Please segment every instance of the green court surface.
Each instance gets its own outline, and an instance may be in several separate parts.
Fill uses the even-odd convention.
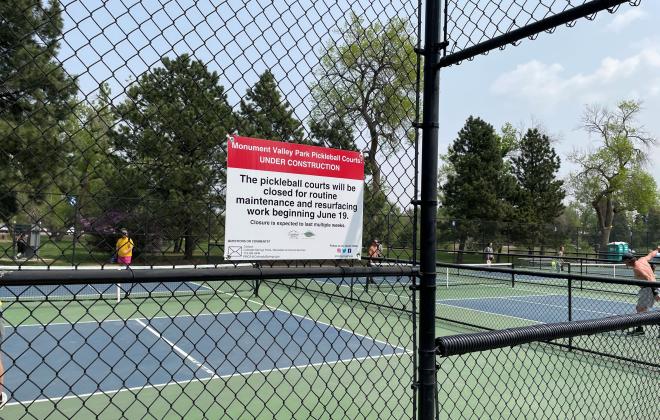
[[[149,384],[103,392],[93,392],[49,400],[34,397],[34,402],[11,401],[2,412],[3,418],[119,418],[123,416],[127,418],[203,418],[203,413],[222,412],[224,418],[273,418],[274,413],[293,418],[312,418],[334,413],[340,417],[376,418],[382,413],[397,413],[401,416],[410,411],[412,403],[412,331],[410,315],[321,296],[273,282],[262,283],[259,298],[253,296],[248,286],[242,287],[234,283],[210,282],[203,284],[216,292],[153,298],[124,298],[120,303],[107,299],[5,302],[5,319],[8,325],[82,324],[87,321],[107,322],[113,320],[153,319],[160,317],[180,318],[186,316],[200,317],[206,314],[249,313],[272,310],[290,313],[317,325],[328,325],[357,337],[368,337],[366,356],[351,356],[338,359],[327,355],[327,361],[308,363],[293,363],[289,366],[243,372],[209,378],[178,381],[165,384]],[[396,352],[371,349],[371,342],[386,343],[395,348]],[[249,332],[251,326],[239,326]],[[10,366],[6,375],[13,373]],[[87,344],[80,340],[81,348]]]
[[[325,279],[269,280],[260,283],[258,298],[250,281],[198,283],[201,288],[177,295],[128,296],[120,300],[77,297],[73,299],[4,301],[4,318],[7,325],[78,325],[90,321],[105,325],[110,321],[192,318],[196,320],[208,315],[251,314],[278,311],[315,326],[330,326],[350,339],[369,339],[357,346],[367,348],[367,354],[330,358],[330,348],[324,349],[324,360],[300,363],[204,377],[143,384],[49,399],[36,397],[22,402],[12,400],[2,413],[2,418],[204,418],[205,413],[222,413],[221,418],[408,418],[412,415],[415,345],[411,311],[418,301],[412,301],[409,278],[376,279],[376,284],[366,284],[365,278],[351,279]],[[443,359],[439,358],[438,385],[442,418],[493,418],[538,417],[553,418],[558,406],[571,408],[578,418],[596,418],[611,407],[621,408],[639,399],[639,387],[658,376],[651,368],[541,344]],[[505,312],[514,300],[525,312],[550,314],[548,307],[562,306],[559,297],[567,291],[530,278],[513,286],[506,280],[465,278],[452,273],[449,282],[438,286],[436,333],[441,336],[478,331],[482,328],[506,328],[537,323],[532,315],[518,316]],[[657,342],[646,336],[633,340],[621,333],[598,335],[599,339],[575,338],[575,345],[603,347],[640,358]],[[617,304],[627,305],[633,298],[614,292],[575,289],[573,297],[586,299],[607,311]],[[230,323],[240,331],[250,332],[252,327],[238,318]],[[267,328],[276,336],[282,327],[275,323]],[[239,350],[250,354],[253,348],[242,344]],[[374,347],[374,342],[389,346],[389,350]],[[471,307],[473,300],[486,307]],[[259,351],[259,339],[251,344]],[[88,344],[78,337],[81,347]],[[528,296],[541,301],[527,301]]]

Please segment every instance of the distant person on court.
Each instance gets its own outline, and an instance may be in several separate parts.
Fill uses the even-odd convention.
[[[25,233],[21,233],[18,238],[16,244],[17,248],[17,252],[16,257],[18,259],[22,258],[25,253],[27,249],[27,241]]]
[[[563,259],[565,250],[563,244],[559,249],[557,253],[557,262],[556,269],[559,273],[559,271],[563,271],[564,267],[564,261]]]
[[[133,240],[129,238],[127,229],[123,228],[121,230],[121,237],[117,240],[115,250],[116,250],[117,262],[119,264],[127,265],[127,266],[131,264],[134,246]]]
[[[5,406],[8,400],[8,396],[5,391],[4,384],[4,378],[5,374],[4,367],[2,363],[2,352],[1,352],[3,341],[5,337],[4,324],[2,316],[2,303],[0,300],[0,410]]]
[[[637,258],[630,251],[623,255],[622,260],[627,266],[632,268],[635,278],[640,280],[644,280],[655,283],[655,274],[650,263],[660,250],[660,246],[655,250],[651,251],[647,256]],[[655,301],[660,302],[660,296],[654,293],[654,284],[647,287],[642,287],[638,293],[638,301],[636,307],[636,312],[641,313],[645,312],[652,308]],[[642,326],[638,326],[629,333],[633,335],[644,335],[644,331]]]
[[[494,254],[493,245],[491,241],[484,250],[484,252],[486,260],[486,264],[490,265],[493,261],[494,259]]]
[[[380,243],[378,239],[374,239],[368,249],[368,254],[369,258],[367,266],[372,267],[376,260],[383,257],[380,246]],[[375,284],[375,281],[373,280],[373,276],[369,275],[367,278],[367,284]]]

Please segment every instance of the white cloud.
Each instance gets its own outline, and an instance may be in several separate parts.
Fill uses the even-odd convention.
[[[649,85],[649,87],[648,92],[650,96],[658,96],[660,93],[660,78],[653,80]]]
[[[642,10],[638,7],[634,7],[626,11],[615,14],[613,18],[607,26],[607,29],[613,32],[620,32],[634,22],[641,19],[645,18],[647,14]]]
[[[653,90],[647,90],[651,80],[640,86],[646,78],[638,76],[649,70],[660,68],[660,47],[654,46],[649,46],[628,57],[620,58],[607,57],[602,60],[599,67],[589,73],[577,73],[573,75],[567,75],[564,67],[557,63],[548,64],[535,60],[519,65],[513,70],[499,76],[492,84],[490,89],[494,94],[520,97],[536,104],[542,104],[546,106],[552,106],[564,101],[578,99],[582,102],[593,102],[603,97],[603,92],[608,91],[614,93],[622,88],[626,91],[637,89],[648,94],[654,94]]]

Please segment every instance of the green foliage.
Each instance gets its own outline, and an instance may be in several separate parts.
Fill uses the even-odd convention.
[[[469,236],[483,237],[488,242],[493,234],[498,231],[497,222],[508,219],[512,213],[512,208],[509,203],[514,190],[514,179],[505,169],[499,139],[491,125],[480,119],[470,116],[448,151],[446,163],[452,167],[446,176],[447,180],[442,186],[443,204],[450,219],[479,220],[489,223],[457,223],[457,231],[462,247]]]
[[[519,149],[521,140],[518,132],[511,123],[508,122],[502,127],[501,132],[502,133],[499,137],[499,141],[501,152],[503,157],[507,156]]]
[[[254,86],[248,90],[240,105],[240,111],[239,134],[246,136],[274,140],[298,143],[304,143],[304,134],[301,122],[293,117],[293,111],[287,101],[282,99],[274,75],[269,71],[265,71]]]
[[[355,144],[353,136],[353,131],[350,125],[344,120],[340,118],[335,118],[330,120],[320,119],[321,120],[311,119],[309,125],[313,144],[320,146],[325,147],[357,151],[358,149]]]
[[[560,167],[560,159],[551,145],[549,137],[536,129],[529,129],[517,145],[518,153],[512,159],[512,171],[517,181],[516,208],[516,219],[524,228],[517,234],[526,240],[531,247],[540,241],[543,235],[548,235],[544,228],[552,224],[556,217],[560,215],[564,207],[562,202],[565,197],[565,192],[563,188],[563,181],[557,179],[557,173]]]
[[[19,209],[17,190],[25,191],[33,200],[41,200],[46,186],[52,182],[62,162],[66,139],[61,136],[60,125],[72,109],[69,103],[77,88],[75,80],[67,75],[56,58],[59,47],[58,41],[62,30],[61,8],[58,1],[52,0],[46,6],[32,0],[5,0],[0,3],[0,79],[2,83],[0,90],[0,140],[2,147],[0,158],[0,220],[8,221]]]
[[[648,147],[656,142],[655,138],[646,133],[636,120],[642,105],[636,101],[621,101],[613,111],[604,108],[588,107],[583,118],[584,128],[590,133],[598,136],[602,144],[594,151],[574,153],[571,158],[581,169],[571,175],[571,185],[577,198],[591,204],[596,213],[601,234],[600,246],[605,247],[609,241],[609,236],[613,226],[615,212],[632,211],[645,213],[657,199],[657,187],[654,180],[644,169],[648,159],[647,153]]]
[[[205,229],[210,204],[220,205],[220,193],[225,182],[226,135],[235,127],[236,121],[216,72],[209,72],[203,62],[192,60],[186,54],[175,59],[163,58],[161,66],[142,76],[127,91],[127,99],[117,107],[117,115],[121,122],[115,136],[115,146],[125,160],[124,167],[135,169],[123,178],[126,184],[138,183],[149,193],[151,220],[167,225],[170,234],[186,237],[185,250],[186,258],[191,258],[198,234]]]
[[[316,121],[330,120],[336,117],[344,121],[351,121],[357,131],[367,133],[367,150],[365,161],[367,172],[371,174],[371,186],[374,191],[380,191],[382,182],[380,168],[376,158],[379,152],[387,154],[400,146],[401,140],[414,134],[410,127],[415,115],[415,83],[417,71],[417,56],[414,50],[414,31],[404,19],[394,18],[384,25],[377,21],[366,23],[354,13],[340,31],[342,42],[329,41],[316,74],[320,82],[311,90],[315,101],[314,117]]]

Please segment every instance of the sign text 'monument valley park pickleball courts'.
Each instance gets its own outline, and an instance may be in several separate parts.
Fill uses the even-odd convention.
[[[225,258],[231,260],[318,259],[359,259],[361,253],[364,181],[364,159],[359,152],[234,136],[229,139],[227,147],[227,177],[225,239]]]

